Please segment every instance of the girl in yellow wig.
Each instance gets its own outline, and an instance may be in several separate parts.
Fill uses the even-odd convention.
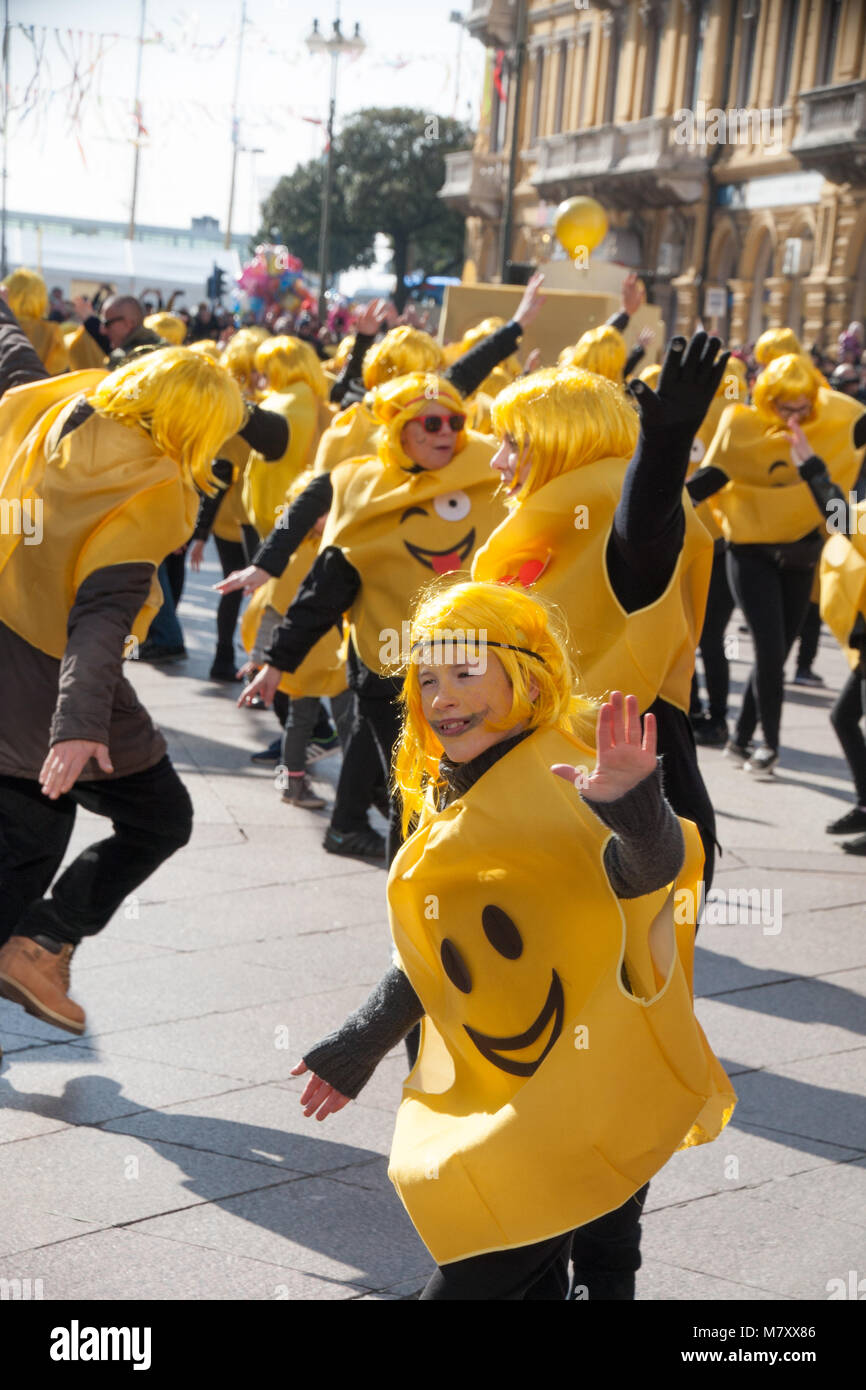
[[[707,857],[707,878],[712,879],[715,816],[697,764],[688,718],[695,647],[702,623],[712,556],[712,545],[683,488],[693,438],[724,371],[724,360],[715,362],[718,340],[699,333],[688,346],[679,338],[671,343],[656,394],[643,381],[632,384],[640,415],[622,388],[596,374],[580,369],[540,371],[512,385],[495,400],[492,416],[500,448],[493,461],[507,488],[511,514],[475,557],[472,576],[526,588],[559,604],[567,616],[573,656],[585,689],[597,699],[616,687],[634,690],[642,711],[652,709],[658,718],[668,794],[676,810],[699,824]]]
[[[12,272],[1,282],[7,303],[49,374],[56,375],[66,371],[69,366],[69,357],[61,326],[44,318],[48,302],[48,293],[44,279],[37,272],[21,267]]]
[[[262,326],[254,325],[240,330],[232,336],[222,352],[222,363],[238,383],[244,395],[254,400],[257,398],[257,383],[255,371],[255,357],[257,349],[271,336],[268,330]]]
[[[432,575],[450,573],[470,563],[474,549],[488,537],[504,514],[490,468],[491,445],[467,430],[461,398],[443,378],[416,373],[387,382],[373,394],[373,410],[382,430],[376,456],[348,462],[314,479],[254,559],[257,567],[237,580],[251,587],[269,574],[278,576],[319,515],[328,514],[321,551],[287,617],[272,638],[267,664],[246,690],[239,703],[247,703],[258,693],[270,704],[283,671],[295,672],[318,639],[346,613],[350,628],[349,685],[358,695],[360,716],[376,742],[386,782],[397,732],[394,699],[400,687],[391,673],[399,662],[404,628],[414,594]],[[374,844],[363,828],[334,822],[324,843],[334,853],[352,853],[356,845]],[[396,807],[392,806],[391,846],[394,850],[401,834]]]
[[[85,1029],[84,1011],[69,995],[69,961],[81,938],[101,931],[123,900],[190,837],[190,801],[168,758],[165,742],[120,671],[124,656],[135,658],[159,601],[156,571],[164,556],[187,541],[196,512],[196,488],[211,486],[211,463],[221,441],[238,429],[245,413],[239,389],[219,367],[181,348],[166,348],[138,358],[110,377],[98,370],[47,379],[34,353],[30,384],[7,391],[0,403],[0,495],[8,512],[27,523],[0,535],[0,791],[0,840],[4,845],[4,944],[0,953],[0,994],[53,1026],[80,1035]],[[76,804],[111,820],[113,831],[68,867],[45,896],[67,850]],[[18,378],[31,347],[11,321],[0,326],[0,365],[13,345]],[[29,522],[38,523],[38,545]]]
[[[621,383],[626,362],[627,350],[625,340],[616,327],[607,324],[585,332],[574,346],[563,349],[557,362],[560,367],[579,367],[602,376],[615,383]]]
[[[247,467],[244,488],[244,504],[251,521],[263,540],[269,535],[285,499],[286,491],[292,480],[312,464],[320,437],[330,417],[327,380],[314,350],[299,339],[287,336],[268,338],[260,345],[255,354],[255,370],[267,387],[261,398],[263,408],[281,415],[289,424],[289,443],[281,459],[271,462],[254,453]]]
[[[779,756],[780,727],[784,690],[784,662],[806,614],[816,566],[823,544],[810,491],[791,456],[789,429],[798,424],[815,455],[825,460],[832,481],[845,493],[854,485],[862,465],[866,443],[866,418],[858,404],[834,392],[822,392],[821,377],[807,357],[791,354],[771,359],[755,385],[753,407],[733,403],[723,414],[700,470],[690,479],[690,493],[698,501],[707,497],[728,544],[727,564],[730,586],[753,636],[755,660],[728,755],[760,781],[770,778]],[[753,751],[752,741],[759,721],[762,727],[764,744]]]
[[[383,1056],[417,1020],[424,1020],[419,1057],[405,1084],[391,1151],[389,1175],[438,1268],[421,1297],[426,1300],[565,1300],[573,1230],[628,1202],[638,1216],[646,1183],[675,1150],[714,1139],[732,1114],[735,1097],[694,1016],[690,985],[694,934],[690,924],[673,925],[674,894],[697,892],[703,855],[694,826],[678,822],[661,791],[652,714],[642,731],[637,699],[615,692],[599,712],[595,754],[568,731],[574,696],[572,669],[560,626],[540,600],[499,585],[462,582],[424,597],[411,622],[397,777],[417,826],[391,865],[387,895],[397,963],[347,1024],[306,1052],[292,1074],[311,1073],[300,1104],[321,1120],[357,1095]]]

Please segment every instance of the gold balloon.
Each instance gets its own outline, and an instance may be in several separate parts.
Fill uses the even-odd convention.
[[[606,236],[608,229],[608,220],[604,208],[594,199],[578,195],[562,202],[557,209],[554,227],[556,237],[567,254],[573,258],[582,253],[587,254],[596,248]]]

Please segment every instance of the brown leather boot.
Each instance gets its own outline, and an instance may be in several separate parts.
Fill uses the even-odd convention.
[[[29,937],[12,936],[0,950],[0,995],[20,1005],[30,1014],[60,1029],[80,1035],[85,1031],[86,1017],[82,1008],[67,996],[70,983],[70,961],[74,948],[71,944],[62,945],[56,954]]]

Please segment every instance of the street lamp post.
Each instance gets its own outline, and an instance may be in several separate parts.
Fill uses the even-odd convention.
[[[341,54],[360,54],[366,47],[360,33],[360,26],[356,22],[352,37],[347,37],[342,33],[340,20],[338,16],[333,22],[331,35],[326,38],[320,33],[318,20],[313,20],[313,29],[306,42],[310,53],[329,53],[331,60],[330,89],[325,174],[320,225],[319,255],[320,288],[318,304],[319,322],[325,321],[327,307],[326,300],[327,281],[329,270],[329,242],[330,212],[333,184],[333,145],[337,82],[338,61]]]

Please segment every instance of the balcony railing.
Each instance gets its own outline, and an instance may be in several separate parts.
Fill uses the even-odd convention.
[[[578,192],[595,192],[612,206],[624,208],[638,204],[658,206],[696,201],[701,195],[707,162],[705,147],[677,143],[675,119],[668,117],[653,117],[619,126],[610,125],[540,138],[532,151],[536,166],[530,182],[551,202]]]
[[[477,154],[471,150],[445,155],[446,179],[438,194],[447,204],[463,214],[494,218],[500,215],[504,193],[505,171],[502,157],[497,155]]]
[[[866,179],[866,80],[800,92],[800,121],[798,133],[791,144],[791,151],[805,167],[815,169],[834,182],[852,182],[862,184]]]

